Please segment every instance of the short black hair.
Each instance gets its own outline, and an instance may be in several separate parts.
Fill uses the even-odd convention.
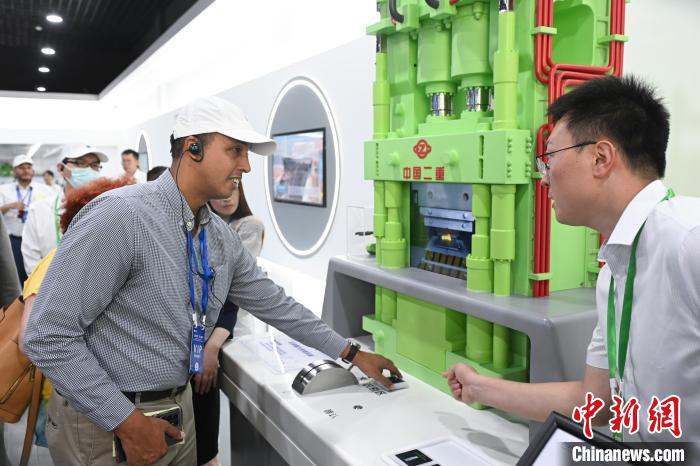
[[[607,76],[590,80],[556,100],[550,107],[548,113],[554,122],[564,120],[576,143],[606,137],[610,138],[622,151],[629,167],[638,173],[663,178],[666,166],[666,151],[670,130],[669,113],[654,87],[633,76],[626,76],[621,79],[611,76]]]
[[[50,170],[48,169],[44,171],[43,174],[44,175],[48,174],[49,175],[52,177],[55,177],[54,173]]]
[[[148,171],[147,174],[147,181],[152,181],[158,178],[163,172],[167,170],[167,167],[163,166],[156,166]]]
[[[132,155],[138,162],[139,158],[139,153],[132,149],[125,149],[121,154],[121,156],[128,155]]]
[[[170,136],[170,150],[172,158],[175,159],[179,158],[185,150],[184,145],[185,139],[190,136],[186,136],[175,139],[173,133]],[[214,133],[204,133],[200,134],[192,135],[192,136],[200,140],[202,147],[206,146],[209,141]]]

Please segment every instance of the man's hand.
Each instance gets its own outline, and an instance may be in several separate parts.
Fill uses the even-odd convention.
[[[450,389],[455,399],[460,400],[468,404],[473,403],[477,401],[471,388],[478,376],[477,372],[472,368],[465,364],[458,364],[454,365],[441,375],[446,378]]]
[[[202,372],[194,376],[195,388],[195,392],[201,395],[209,392],[209,390],[217,386],[217,382],[219,365],[219,361],[218,357],[220,349],[220,345],[217,345],[210,337],[205,346],[203,356],[203,368]]]
[[[139,410],[135,409],[132,413],[114,432],[120,439],[127,458],[127,463],[131,466],[145,466],[153,464],[166,454],[167,450],[164,434],[180,441],[184,439],[185,434],[164,420],[143,415]]]
[[[23,202],[18,200],[18,201],[11,202],[3,205],[2,206],[1,211],[6,212],[11,209],[25,210],[26,206]]]
[[[358,351],[353,360],[352,363],[356,366],[366,375],[379,382],[387,388],[391,389],[392,385],[390,381],[382,374],[382,370],[387,369],[394,375],[400,378],[402,378],[401,374],[392,361],[376,353],[370,353],[362,351]]]

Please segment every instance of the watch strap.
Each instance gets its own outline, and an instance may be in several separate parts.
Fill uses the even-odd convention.
[[[351,365],[355,357],[359,351],[361,347],[359,343],[348,341],[350,347],[346,356],[346,357],[340,359],[344,362]]]

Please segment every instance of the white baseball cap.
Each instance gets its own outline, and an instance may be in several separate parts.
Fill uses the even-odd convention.
[[[23,164],[28,164],[33,165],[33,161],[31,157],[30,157],[25,154],[21,154],[14,157],[12,165],[12,168],[15,168]]]
[[[97,156],[100,162],[104,163],[108,162],[109,158],[105,153],[97,151],[95,147],[88,144],[76,143],[68,144],[63,147],[61,155],[62,160],[66,158],[75,159],[79,158],[88,154],[93,154]]]
[[[272,155],[276,148],[276,143],[271,139],[255,131],[239,107],[227,100],[214,96],[200,98],[186,105],[177,115],[173,130],[173,139],[200,134],[216,132],[237,140],[243,142],[249,143],[252,152],[265,156]]]

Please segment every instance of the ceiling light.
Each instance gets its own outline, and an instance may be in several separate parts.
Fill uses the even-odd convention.
[[[41,92],[45,92],[46,90],[46,88],[42,86],[37,86],[36,89],[36,91]]]
[[[43,27],[39,25],[36,25],[35,28],[36,31],[42,31],[43,29]]]
[[[50,72],[50,69],[47,67],[43,66],[38,68],[38,71],[42,73],[46,73]]]
[[[52,23],[61,23],[63,20],[64,19],[60,16],[55,14],[50,14],[46,16],[46,20]]]
[[[49,47],[45,47],[41,49],[41,52],[46,55],[53,55],[56,53],[54,49]]]

